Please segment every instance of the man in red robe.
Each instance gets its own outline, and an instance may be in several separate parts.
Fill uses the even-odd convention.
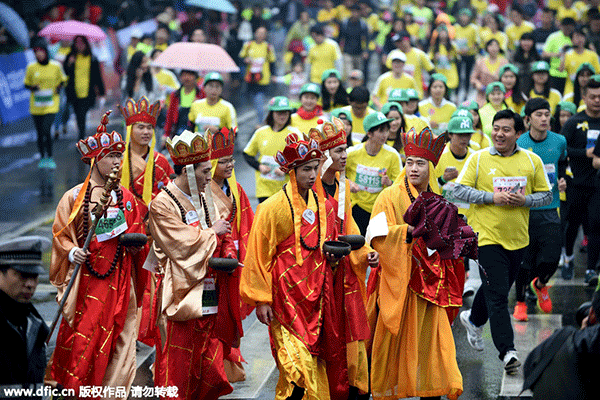
[[[82,264],[65,306],[54,353],[47,369],[45,379],[48,383],[74,389],[79,396],[79,386],[104,386],[107,391],[96,397],[113,398],[118,387],[122,387],[128,392],[134,378],[136,369],[136,342],[137,332],[136,311],[147,276],[142,267],[148,251],[124,247],[118,237],[123,233],[144,233],[141,210],[135,197],[127,190],[121,186],[111,192],[110,204],[99,222],[87,252],[82,249],[92,223],[91,210],[98,203],[108,176],[113,169],[120,166],[125,145],[118,132],[106,133],[109,114],[105,114],[96,134],[78,142],[77,146],[82,155],[82,160],[91,165],[90,173],[84,183],[76,186],[65,193],[59,203],[53,227],[54,236],[50,272],[50,282],[58,288],[57,300],[61,300],[65,289],[72,277],[75,262]]]

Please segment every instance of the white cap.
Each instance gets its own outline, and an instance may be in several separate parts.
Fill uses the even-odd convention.
[[[395,60],[399,60],[403,62],[406,62],[407,60],[405,53],[397,49],[394,50],[393,50],[388,54],[388,58],[393,61]]]

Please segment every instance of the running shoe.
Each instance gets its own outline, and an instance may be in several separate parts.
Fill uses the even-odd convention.
[[[539,280],[537,276],[530,284],[531,289],[533,290],[537,297],[537,304],[538,308],[542,310],[545,313],[552,313],[552,303],[548,293],[548,288],[545,284],[540,290],[536,285]]]
[[[527,306],[525,302],[517,302],[517,303],[514,310],[513,316],[515,320],[524,322],[529,320],[528,319],[527,310]]]
[[[589,287],[593,287],[597,286],[598,282],[598,274],[593,270],[587,270],[585,273],[584,281]]]
[[[519,368],[521,365],[521,363],[518,358],[517,352],[515,350],[511,350],[506,353],[506,354],[503,359],[504,364],[504,368],[507,374],[512,375],[517,373]]]
[[[469,343],[475,350],[482,351],[484,350],[484,342],[482,337],[483,327],[476,327],[470,320],[471,310],[465,310],[460,313],[460,320],[462,324],[465,328],[467,333],[467,338]]]
[[[574,260],[571,260],[562,268],[561,273],[563,279],[566,280],[571,280],[573,277],[574,264]]]

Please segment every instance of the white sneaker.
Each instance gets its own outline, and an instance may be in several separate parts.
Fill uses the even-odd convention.
[[[503,360],[506,373],[511,375],[517,373],[519,368],[521,365],[521,363],[518,358],[517,352],[514,350],[510,350],[505,355]]]
[[[464,285],[463,296],[463,298],[473,296],[477,287],[477,282],[473,279],[469,279],[471,278],[467,279]]]
[[[467,333],[467,338],[469,343],[475,350],[482,351],[484,350],[484,342],[482,337],[483,327],[476,327],[470,320],[471,310],[465,310],[460,313],[460,320],[462,324],[465,328]]]

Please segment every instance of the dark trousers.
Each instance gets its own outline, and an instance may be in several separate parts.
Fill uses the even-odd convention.
[[[588,217],[588,209],[594,189],[589,187],[575,185],[567,186],[567,211],[566,220],[567,222],[565,236],[566,256],[572,256],[573,252],[574,243],[577,237],[580,225],[583,225],[584,232],[588,234],[590,233],[590,229],[588,229],[589,218]]]
[[[87,99],[77,99],[79,100],[72,104],[73,108],[76,118],[78,129],[79,139],[82,139],[86,137],[86,127],[87,113],[91,107]]]
[[[352,211],[353,217],[360,231],[363,236],[365,235],[370,220],[371,214],[357,205],[354,205]]]
[[[457,92],[463,87],[468,94],[470,82],[470,76],[472,72],[473,68],[475,64],[475,56],[464,55],[466,56],[461,56],[457,66],[459,78],[460,83],[458,89],[457,87]],[[465,73],[465,79],[462,78],[462,73],[464,67]]]
[[[486,274],[481,277],[482,284],[474,298],[470,319],[476,327],[483,326],[489,319],[492,337],[495,346],[499,352],[499,356],[502,360],[507,352],[514,349],[514,334],[508,309],[508,296],[510,289],[516,278],[524,253],[524,249],[509,251],[498,245],[488,245],[479,247],[479,261]]]
[[[600,258],[600,188],[597,187],[589,190],[592,194],[590,198],[588,209],[589,224],[588,237],[588,253],[587,268],[590,270],[596,270],[598,262]]]
[[[37,138],[38,150],[40,154],[41,158],[48,157],[52,157],[52,147],[51,128],[55,118],[55,114],[47,114],[43,115],[32,115],[37,133]]]

